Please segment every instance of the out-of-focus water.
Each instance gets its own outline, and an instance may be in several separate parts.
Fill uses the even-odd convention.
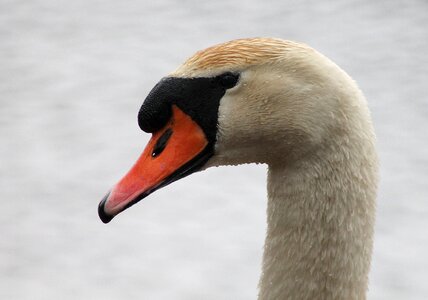
[[[305,42],[331,58],[355,78],[368,98],[376,127],[381,161],[381,175],[375,245],[370,284],[369,299],[426,299],[428,295],[428,133],[428,13],[428,2],[422,0],[394,1],[152,1],[33,1],[3,0],[0,4],[0,179],[0,299],[256,299],[265,227],[265,166],[218,168],[193,175],[159,191],[121,215],[107,226],[99,221],[96,211],[99,200],[133,163],[149,138],[138,129],[136,117],[141,102],[154,84],[196,50],[234,38],[258,36],[273,36]]]

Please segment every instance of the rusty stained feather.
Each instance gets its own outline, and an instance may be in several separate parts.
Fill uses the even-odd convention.
[[[175,71],[170,75],[177,76],[194,76],[197,72],[228,67],[242,67],[257,64],[268,61],[280,59],[288,50],[303,49],[308,49],[308,47],[302,44],[275,38],[249,38],[247,39],[238,39],[219,44],[197,52]]]

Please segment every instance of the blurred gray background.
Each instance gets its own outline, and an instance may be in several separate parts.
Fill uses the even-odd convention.
[[[381,183],[379,191],[376,236],[370,283],[369,299],[428,299],[428,87],[428,2],[424,0],[388,1],[151,1],[111,1],[0,0],[0,205],[0,299],[256,299],[265,229],[265,166],[247,166],[211,169],[188,177],[155,193],[107,225],[100,223],[97,214],[97,206],[100,199],[129,168],[141,152],[149,137],[138,129],[136,118],[140,104],[156,82],[197,50],[234,38],[261,36],[271,36],[305,42],[331,58],[355,79],[367,96],[376,127],[381,163]]]

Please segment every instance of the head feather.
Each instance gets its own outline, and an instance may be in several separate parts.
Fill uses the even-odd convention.
[[[213,46],[197,52],[183,63],[178,69],[171,74],[173,76],[194,76],[199,73],[208,71],[228,68],[235,69],[279,59],[284,56],[287,51],[291,49],[302,48],[308,48],[304,45],[280,39],[272,38],[250,38],[246,39],[240,39],[234,40]]]

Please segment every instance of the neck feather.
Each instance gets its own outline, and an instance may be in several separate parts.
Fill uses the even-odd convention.
[[[259,300],[283,299],[365,299],[372,246],[372,240],[374,221],[376,184],[377,180],[376,157],[372,139],[351,138],[349,136],[322,148],[316,153],[293,163],[269,165],[268,178],[268,206],[267,210],[268,224],[263,261],[263,272],[260,281]]]

